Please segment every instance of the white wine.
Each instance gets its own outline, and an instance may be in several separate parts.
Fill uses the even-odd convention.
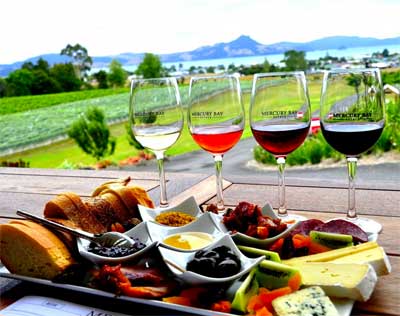
[[[134,130],[134,134],[138,142],[143,146],[151,150],[156,151],[164,150],[170,147],[176,142],[180,135],[181,129],[177,127],[159,127],[151,127],[136,129]]]

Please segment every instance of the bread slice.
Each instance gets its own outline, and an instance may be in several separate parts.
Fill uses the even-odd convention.
[[[85,205],[89,212],[93,214],[97,221],[101,223],[105,227],[107,231],[111,229],[111,225],[119,220],[114,211],[111,204],[105,199],[101,197],[89,197],[84,200]]]
[[[71,214],[70,219],[78,223],[78,225],[84,230],[88,232],[95,233],[105,232],[107,229],[102,223],[98,221],[92,212],[91,213],[78,195],[72,192],[67,192],[63,194],[63,195],[69,198],[74,204],[78,212],[77,214],[75,213]]]
[[[131,217],[141,218],[138,209],[138,203],[147,207],[154,208],[153,202],[150,198],[147,193],[143,188],[135,186],[119,186],[112,190],[118,195],[123,202],[129,212]]]
[[[114,212],[115,216],[118,220],[116,220],[120,223],[124,223],[132,217],[130,213],[120,197],[119,196],[114,190],[106,189],[108,190],[103,191],[103,193],[99,196],[109,202]]]
[[[23,224],[21,220],[13,223],[5,224],[0,225],[0,241],[1,249],[0,258],[2,262],[11,273],[40,278],[47,279],[52,279],[63,271],[68,267],[75,262],[67,248],[51,231],[38,224],[31,222]]]
[[[47,218],[57,218],[70,219],[71,215],[72,214],[76,214],[77,212],[75,204],[68,197],[63,194],[60,194],[48,202],[46,204],[44,210],[44,216]]]
[[[38,225],[38,224],[32,221],[28,220],[12,220],[7,224],[22,225],[28,227],[37,231],[44,235],[45,235],[49,238],[51,238],[54,243],[58,243],[58,241],[59,241],[63,242],[66,247],[68,248],[71,253],[73,253],[77,251],[76,240],[74,236],[70,234],[65,232],[52,230],[42,225]],[[54,236],[46,233],[50,230],[55,236],[57,238],[53,238]],[[65,220],[61,223],[64,223],[65,226],[65,221],[72,224],[73,223]]]

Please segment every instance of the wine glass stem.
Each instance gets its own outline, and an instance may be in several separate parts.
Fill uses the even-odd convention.
[[[348,191],[348,209],[347,216],[349,219],[353,219],[357,217],[356,211],[355,190],[355,180],[357,165],[357,158],[355,157],[348,157],[347,159],[348,175],[349,182]]]
[[[277,158],[278,168],[278,197],[279,201],[278,214],[279,217],[284,217],[288,215],[287,212],[286,208],[285,189],[285,176],[284,172],[285,168],[285,157],[279,157]]]
[[[222,164],[223,156],[221,155],[214,155],[215,166],[216,170],[216,179],[217,199],[217,207],[219,211],[223,211],[225,207],[224,208],[223,193],[223,188],[222,169]]]
[[[159,173],[160,189],[160,207],[167,207],[169,206],[167,198],[166,185],[164,167],[164,151],[156,151],[155,153],[157,161]]]

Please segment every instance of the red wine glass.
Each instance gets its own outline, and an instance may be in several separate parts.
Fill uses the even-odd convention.
[[[219,211],[224,211],[222,172],[222,163],[223,155],[235,145],[239,140],[243,132],[245,121],[245,117],[239,80],[238,76],[232,75],[216,75],[218,76],[196,77],[191,78],[189,90],[188,125],[191,134],[196,143],[202,148],[213,155],[216,169],[217,205]]]
[[[281,72],[279,73],[266,73],[256,74],[253,79],[253,83],[250,110],[250,123],[253,136],[261,147],[275,156],[278,166],[279,173],[278,184],[278,196],[279,203],[277,212],[279,217],[284,218],[288,217],[286,206],[285,189],[285,180],[284,173],[286,156],[296,149],[303,143],[309,132],[311,120],[311,111],[307,85],[304,72]],[[297,218],[291,214],[290,218]]]
[[[383,225],[371,219],[357,216],[355,196],[355,179],[357,163],[357,158],[372,147],[378,140],[383,130],[385,124],[384,97],[379,69],[354,69],[329,71],[324,74],[321,94],[320,111],[321,129],[325,139],[333,148],[347,157],[348,177],[349,181],[348,196],[348,209],[346,219],[356,224],[368,233],[377,233],[381,231]]]

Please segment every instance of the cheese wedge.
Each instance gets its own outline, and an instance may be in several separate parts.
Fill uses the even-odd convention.
[[[330,262],[337,263],[351,263],[366,264],[370,264],[374,269],[377,275],[380,276],[389,274],[391,271],[391,265],[388,257],[382,247],[376,247],[357,253],[338,258]]]
[[[309,315],[318,316],[339,316],[339,314],[335,307],[329,298],[320,287],[312,287],[303,289],[291,294],[280,297],[272,301],[273,308],[278,316],[311,316]]]
[[[337,249],[318,254],[300,257],[294,258],[287,260],[282,260],[282,263],[289,265],[297,265],[298,263],[313,262],[326,262],[334,260],[341,257],[346,256],[364,251],[373,248],[380,247],[376,242],[367,242],[358,245],[344,248]]]
[[[317,263],[301,263],[295,266],[300,270],[302,278],[302,282],[304,286],[320,286],[328,296],[333,297],[353,299],[359,301],[367,301],[370,297],[374,289],[377,282],[377,276],[371,265],[367,264],[357,264],[333,263],[323,262]]]

